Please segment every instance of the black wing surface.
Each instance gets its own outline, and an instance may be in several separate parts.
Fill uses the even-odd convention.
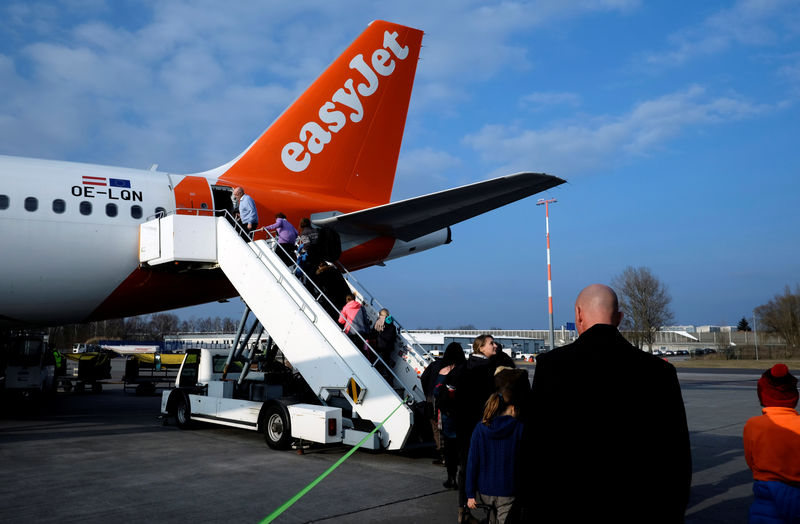
[[[548,174],[523,172],[500,177],[459,187],[335,216],[314,220],[315,225],[326,225],[342,233],[360,235],[368,233],[393,237],[405,241],[409,241],[559,185],[566,182],[562,179]]]

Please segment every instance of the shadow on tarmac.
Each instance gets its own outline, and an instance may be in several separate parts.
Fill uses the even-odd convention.
[[[693,470],[693,479],[689,507],[686,514],[686,523],[725,523],[746,522],[749,507],[752,502],[752,475],[743,458],[742,437],[713,435],[695,432],[690,435],[692,446]]]

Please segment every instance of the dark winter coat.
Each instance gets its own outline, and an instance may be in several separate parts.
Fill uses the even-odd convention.
[[[613,325],[597,324],[586,331],[573,343],[537,357],[525,437],[525,477],[530,483],[531,518],[537,522],[593,522],[607,518],[614,522],[682,522],[688,501],[691,478],[690,442],[681,391],[674,366],[629,344]]]
[[[383,359],[387,358],[391,354],[395,347],[397,333],[397,329],[395,323],[384,323],[383,329],[376,334],[376,349]]]
[[[324,298],[321,302],[323,306],[335,320],[337,319],[340,312],[346,303],[346,297],[351,291],[346,281],[338,269],[332,266],[325,266],[318,269],[312,277],[315,283],[328,298],[333,303],[332,307]]]
[[[428,400],[432,400],[433,394],[438,378],[439,373],[443,365],[443,361],[440,357],[427,366],[420,377],[421,384],[423,392]]]
[[[461,446],[468,446],[473,429],[482,418],[485,404],[489,397],[495,390],[494,378],[495,364],[491,359],[472,353],[465,363],[458,366],[449,374],[447,383],[455,388],[455,404],[452,411],[456,422],[457,435]]]

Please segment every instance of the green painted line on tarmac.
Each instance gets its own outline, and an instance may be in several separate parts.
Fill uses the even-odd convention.
[[[360,447],[379,429],[383,426],[394,413],[408,400],[407,396],[386,418],[349,451],[325,471],[286,502],[261,521],[259,524],[269,524],[289,508],[312,489],[337,468],[355,452]]]

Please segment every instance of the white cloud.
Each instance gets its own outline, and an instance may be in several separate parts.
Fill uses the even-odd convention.
[[[578,94],[566,92],[536,92],[523,96],[520,100],[521,106],[537,111],[544,109],[550,106],[562,105],[577,106],[581,104],[581,98]]]
[[[447,152],[427,147],[408,151],[402,151],[398,163],[392,200],[397,200],[429,193],[448,188],[449,184],[447,174],[462,165],[462,160]]]
[[[565,176],[585,173],[606,167],[615,162],[638,155],[646,154],[694,126],[717,124],[754,116],[769,110],[768,106],[759,105],[734,97],[708,97],[702,87],[693,86],[688,89],[638,103],[625,115],[584,118],[578,123],[564,123],[545,129],[525,129],[518,126],[487,125],[477,133],[465,137],[464,142],[479,152],[484,160],[494,164],[501,163],[496,172],[530,169],[543,170]]]
[[[779,68],[778,73],[779,77],[794,87],[794,95],[797,96],[800,92],[800,53],[793,53],[784,59],[789,63]]]
[[[415,101],[421,107],[447,113],[470,96],[468,86],[485,81],[508,69],[519,70],[533,67],[527,49],[520,41],[538,27],[595,12],[612,12],[627,13],[640,5],[638,0],[573,1],[547,0],[504,2],[489,5],[479,0],[444,0],[424,5],[414,2],[398,4],[392,10],[392,20],[425,30],[421,60],[417,75]]]
[[[367,1],[234,3],[222,4],[208,0],[157,2],[121,6],[96,0],[71,0],[64,2],[10,2],[0,7],[0,31],[5,36],[3,81],[0,85],[0,152],[133,166],[159,162],[162,168],[178,172],[200,171],[224,163],[245,148],[335,57],[371,19],[389,19],[427,31],[415,89],[413,115],[432,112],[441,116],[455,115],[471,97],[469,84],[488,79],[509,67],[529,67],[529,56],[517,40],[539,25],[589,12],[626,12],[638,6],[637,1],[611,0],[602,2],[541,0],[488,5],[480,0],[400,3],[381,7]]]
[[[727,50],[734,44],[750,46],[764,46],[776,44],[788,33],[797,33],[797,28],[792,26],[792,19],[796,23],[800,5],[792,0],[740,0],[733,7],[715,12],[698,25],[684,29],[672,35],[669,39],[671,48],[667,51],[646,53],[643,58],[647,64],[658,66],[676,66],[698,57],[713,55]]]

